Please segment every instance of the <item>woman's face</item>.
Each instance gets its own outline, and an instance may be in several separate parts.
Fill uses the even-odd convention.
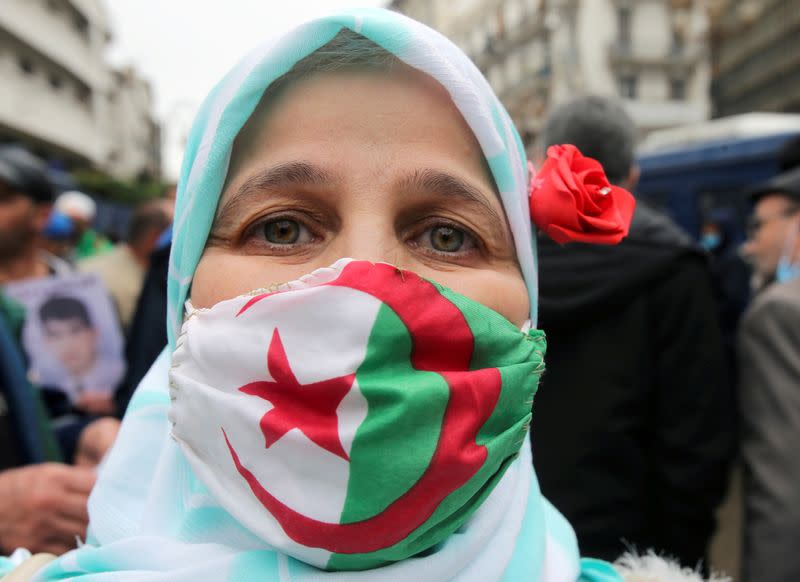
[[[476,140],[444,89],[430,78],[405,66],[397,66],[391,74],[371,72],[341,72],[314,76],[300,81],[258,109],[236,140],[227,181],[208,242],[192,283],[191,300],[195,307],[209,307],[222,300],[277,283],[290,281],[344,257],[390,263],[435,281],[501,313],[517,326],[528,318],[529,304],[525,285],[518,267],[511,234]]]

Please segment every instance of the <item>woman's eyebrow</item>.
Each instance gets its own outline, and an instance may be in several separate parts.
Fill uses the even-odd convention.
[[[443,171],[431,169],[417,170],[401,179],[398,183],[398,187],[411,192],[430,193],[446,197],[455,197],[467,202],[481,206],[492,229],[500,233],[506,232],[505,219],[492,207],[481,189],[452,174]]]
[[[242,206],[246,207],[250,205],[254,198],[263,196],[264,192],[272,191],[289,186],[305,185],[310,186],[328,185],[337,181],[337,177],[326,170],[305,161],[292,161],[275,165],[256,172],[247,178],[235,191],[221,209],[215,222],[224,222],[230,215],[236,215]]]

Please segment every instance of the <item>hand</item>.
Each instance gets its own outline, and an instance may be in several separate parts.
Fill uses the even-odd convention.
[[[106,417],[94,421],[87,425],[81,433],[78,442],[74,459],[75,465],[83,467],[94,467],[98,465],[113,444],[119,430],[120,425],[120,421],[115,418],[110,417]]]
[[[79,409],[91,414],[100,415],[109,415],[114,413],[115,407],[113,398],[110,394],[106,393],[88,391],[82,393],[79,397],[75,406]]]
[[[0,547],[1,553],[9,553],[20,546],[33,552],[48,552],[58,555],[76,547],[76,535],[85,538],[88,520],[87,501],[89,493],[95,482],[95,472],[89,469],[54,463],[45,463],[0,472]]]

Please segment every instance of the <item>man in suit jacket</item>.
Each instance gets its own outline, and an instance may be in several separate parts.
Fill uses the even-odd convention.
[[[753,264],[756,275],[762,283],[761,289],[743,318],[739,332],[740,396],[745,505],[743,572],[745,581],[774,582],[800,579],[800,452],[800,298],[800,168],[780,175],[757,188],[752,195],[754,209],[744,250]]]

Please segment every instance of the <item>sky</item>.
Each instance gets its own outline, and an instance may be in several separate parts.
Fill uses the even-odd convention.
[[[162,152],[165,178],[172,180],[177,179],[182,153],[182,146],[195,113],[208,91],[240,58],[266,38],[295,24],[309,16],[347,7],[385,5],[384,0],[106,0],[113,36],[109,52],[110,61],[118,66],[133,65],[143,77],[150,81],[154,94],[155,117],[162,123]]]

